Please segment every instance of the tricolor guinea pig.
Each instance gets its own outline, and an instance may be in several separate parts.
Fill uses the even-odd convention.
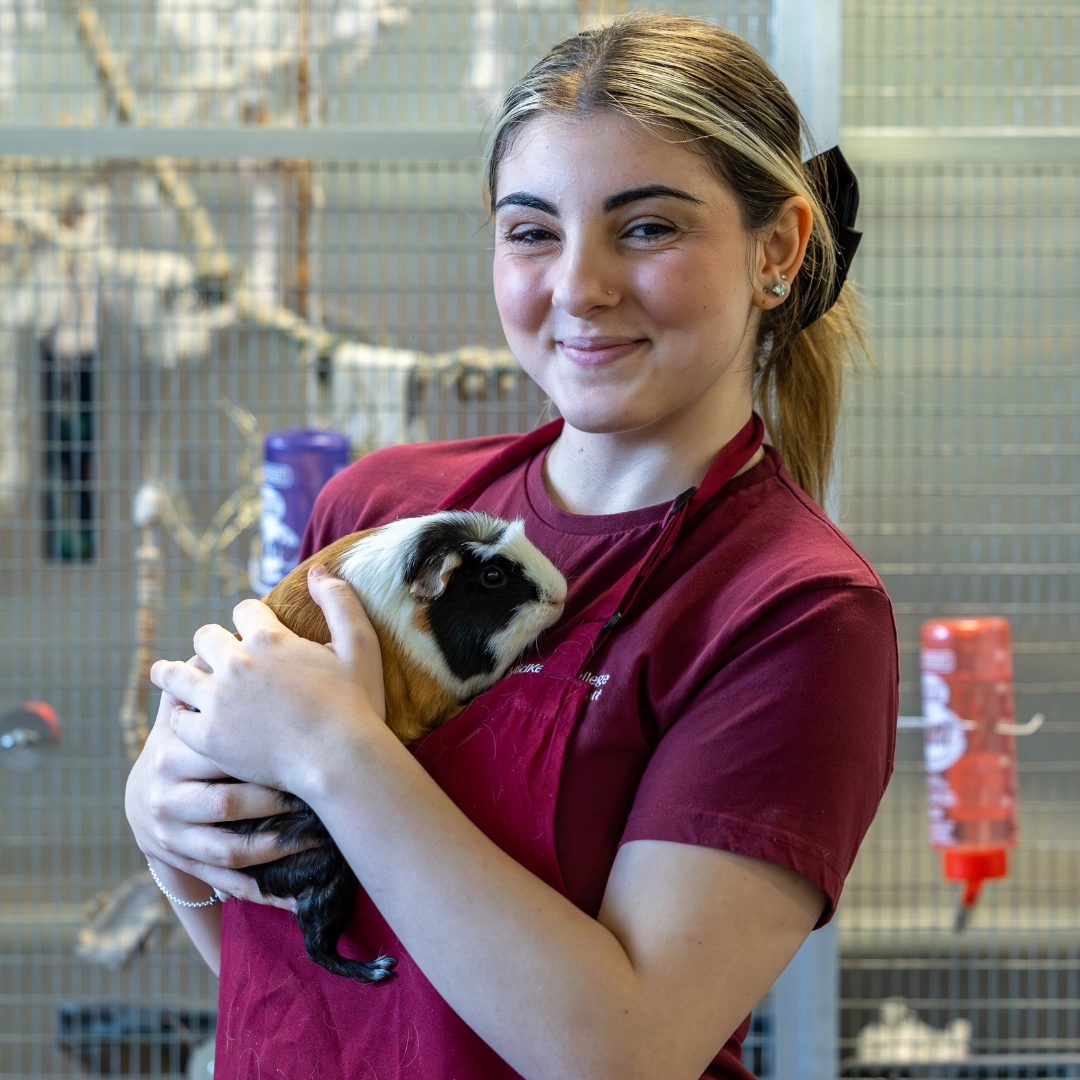
[[[342,538],[306,560],[277,585],[265,600],[286,627],[301,636],[325,644],[331,639],[325,619],[308,592],[307,571],[316,562],[352,585],[379,637],[384,672],[387,724],[402,742],[412,742],[453,717],[469,699],[497,683],[518,656],[561,617],[567,589],[564,577],[526,537],[522,521],[508,522],[478,511],[449,511],[403,520]],[[266,895],[297,898],[296,914],[309,958],[333,973],[370,983],[391,978],[396,960],[386,956],[366,963],[340,956],[336,945],[355,908],[358,881],[320,820],[302,800],[282,792],[283,815],[229,824],[230,828],[245,835],[275,830],[283,848],[315,840],[319,845],[269,863],[245,868]]]

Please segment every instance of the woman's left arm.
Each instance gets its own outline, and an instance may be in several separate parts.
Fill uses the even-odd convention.
[[[469,821],[384,725],[378,640],[350,587],[324,577],[310,582],[334,636],[329,648],[304,641],[287,632],[264,605],[245,601],[234,614],[243,642],[219,627],[205,627],[196,635],[196,650],[214,671],[208,675],[187,664],[158,662],[152,674],[157,685],[201,711],[175,710],[172,727],[184,742],[234,776],[293,792],[314,807],[380,911],[426,976],[457,1013],[516,1070],[531,1078],[696,1078],[794,955],[820,916],[826,899],[820,888],[778,865],[709,848],[651,840],[624,844],[613,866],[601,912],[595,921],[508,856]],[[208,868],[210,879],[245,896],[251,880],[221,868]]]

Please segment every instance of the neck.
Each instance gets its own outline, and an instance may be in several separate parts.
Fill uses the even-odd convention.
[[[646,426],[627,431],[596,433],[579,430],[567,423],[547,454],[544,469],[545,486],[554,504],[572,513],[597,515],[621,513],[670,501],[689,487],[699,485],[716,456],[749,420],[753,404],[748,391],[739,395],[707,393],[670,414]],[[763,459],[764,450],[760,448],[740,472],[744,472]]]

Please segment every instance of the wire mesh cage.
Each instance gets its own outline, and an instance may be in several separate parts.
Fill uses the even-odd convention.
[[[903,163],[862,168],[865,242],[858,271],[873,328],[877,369],[862,380],[845,429],[843,526],[882,574],[896,607],[902,650],[902,714],[919,716],[919,624],[932,617],[1003,615],[1012,625],[1018,719],[1046,715],[1038,735],[1019,740],[1020,838],[1007,879],[990,886],[966,932],[952,930],[957,887],[943,881],[940,860],[927,843],[927,800],[920,731],[900,731],[896,774],[847,887],[840,927],[842,958],[842,1050],[849,1075],[1077,1076],[1080,1072],[1080,730],[1077,720],[1080,601],[1080,357],[1077,352],[1075,278],[1080,244],[1077,164],[1042,164],[1019,136],[1075,125],[1077,8],[1066,3],[846,4],[844,121],[854,127],[947,128],[951,139],[986,129],[995,139],[986,164]],[[892,1071],[879,1060],[866,1030],[887,1020],[894,1033]]]
[[[491,0],[345,0],[215,0],[210,4],[189,0],[116,0],[96,5],[70,0],[4,0],[0,15],[5,30],[0,45],[0,121],[28,124],[126,124],[163,127],[245,124],[278,127],[342,125],[472,125],[485,116],[500,93],[554,43],[585,25],[629,9],[625,0],[537,0],[507,5]],[[769,10],[766,0],[687,1],[676,8],[719,22],[759,45],[765,43]],[[665,6],[646,2],[633,8]]]
[[[1,1066],[18,1075],[53,1075],[98,1052],[65,1033],[71,1060],[58,1056],[55,1029],[60,1004],[140,1003],[159,1009],[213,1011],[213,982],[155,901],[141,916],[150,936],[146,951],[112,971],[97,950],[77,951],[88,924],[80,905],[130,879],[142,866],[124,825],[122,798],[128,747],[137,747],[148,716],[147,662],[155,655],[188,656],[192,631],[209,619],[227,622],[232,605],[248,594],[251,542],[258,534],[262,435],[274,429],[338,425],[359,452],[402,439],[463,437],[532,427],[543,402],[496,341],[496,324],[486,283],[474,168],[373,166],[306,170],[319,210],[310,228],[306,274],[298,282],[294,167],[177,167],[175,171],[220,235],[220,251],[275,264],[233,286],[233,255],[226,274],[199,274],[199,254],[148,164],[106,162],[73,165],[34,161],[10,175],[2,217],[10,230],[4,360],[16,377],[9,412],[10,453],[17,454],[0,529],[0,586],[4,599],[4,699],[46,701],[58,712],[63,737],[44,765],[4,776],[5,863],[0,902],[9,925]],[[136,1053],[110,1059],[106,1071],[154,1060]],[[186,1062],[186,1049],[158,1062],[175,1070]],[[265,207],[272,199],[285,209],[276,220]],[[100,1025],[100,1013],[73,1015]],[[304,299],[311,318],[296,314]]]
[[[6,756],[0,796],[4,835],[0,851],[0,1073],[28,1077],[92,1074],[176,1074],[205,1065],[197,1049],[213,1028],[217,985],[147,881],[123,817],[123,780],[153,708],[145,673],[152,657],[188,655],[192,632],[249,594],[257,546],[262,436],[275,429],[331,426],[347,434],[356,455],[386,443],[529,430],[545,403],[505,349],[490,291],[488,241],[476,159],[402,160],[378,149],[366,159],[312,160],[290,149],[300,129],[417,131],[468,126],[474,140],[491,101],[551,43],[606,11],[563,4],[433,3],[64,3],[0,0],[0,126],[42,136],[39,156],[0,158],[0,704],[54,709],[62,734],[56,748]],[[236,125],[273,134],[272,157],[205,159],[199,132]],[[71,158],[54,138],[73,128],[131,132],[125,151]],[[701,12],[764,39],[764,4]],[[161,128],[180,132],[191,155],[162,157],[148,140]]]
[[[1066,127],[1077,125],[1077,73],[1080,14],[1069,0],[989,0],[983,4],[959,0],[939,3],[893,2],[859,2],[844,6],[844,123],[850,126],[1031,127]]]
[[[960,1019],[971,1022],[971,1054],[990,1059],[1037,1053],[1064,1070],[1080,1063],[1080,925],[1076,916],[1080,878],[1080,727],[1075,720],[1078,593],[1077,397],[1080,380],[1071,333],[1074,303],[1064,283],[1077,251],[1076,168],[1010,166],[865,170],[870,210],[862,276],[876,316],[879,372],[864,382],[847,428],[845,528],[882,572],[896,607],[903,649],[903,712],[919,715],[919,623],[936,615],[1005,615],[1011,620],[1019,715],[1045,714],[1047,723],[1020,747],[1020,842],[1008,880],[994,886],[972,926],[961,936],[951,930],[956,887],[946,884],[928,843],[921,731],[901,732],[896,776],[848,888],[840,935],[844,956],[844,1028],[851,1049],[882,998],[902,997],[937,1029]]]
[[[152,709],[144,669],[152,656],[187,656],[192,632],[250,594],[263,435],[278,428],[327,427],[346,432],[356,454],[389,443],[529,429],[545,403],[505,349],[491,293],[487,234],[476,158],[348,150],[362,125],[382,139],[463,128],[472,140],[497,94],[555,39],[619,9],[618,3],[237,2],[0,0],[0,154],[5,131],[38,132],[38,156],[0,159],[0,713],[28,701],[55,708],[62,734],[55,748],[0,762],[0,1074],[38,1077],[107,1072],[181,1073],[212,1026],[217,986],[156,895],[146,892],[121,805],[130,751]],[[1075,344],[1078,166],[1017,160],[1003,139],[999,160],[980,164],[860,164],[865,240],[855,270],[872,326],[876,366],[858,381],[843,432],[841,523],[882,574],[896,604],[903,649],[903,713],[918,716],[918,623],[939,614],[1004,614],[1012,620],[1019,710],[1048,717],[1038,736],[1021,744],[1021,839],[1008,879],[990,887],[964,936],[951,931],[955,897],[926,841],[926,801],[919,733],[901,733],[897,773],[840,905],[842,1070],[859,1075],[1080,1076],[1080,733],[1076,655],[1080,649],[1080,363]],[[851,2],[844,13],[845,121],[852,128],[1073,125],[1075,12],[1064,0],[979,5]],[[889,1062],[862,1053],[883,1005],[955,1039],[918,1060],[900,1044]],[[690,3],[679,9],[720,21],[768,51],[769,2]],[[273,153],[206,156],[198,142],[216,129],[267,132]],[[747,1060],[762,1077],[773,1069],[767,1009],[747,1045]],[[113,138],[109,154],[69,156],[73,128]],[[302,132],[325,131],[344,145],[323,159],[303,155]],[[189,151],[163,158],[155,135],[166,129]]]

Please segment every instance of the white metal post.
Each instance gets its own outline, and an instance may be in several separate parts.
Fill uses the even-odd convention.
[[[813,933],[773,987],[774,1080],[835,1080],[838,1074],[839,966],[836,921]],[[770,15],[770,62],[792,93],[807,119],[817,149],[826,149],[838,143],[841,125],[842,45],[842,0],[772,0]],[[833,475],[826,510],[838,520],[837,476]]]
[[[838,143],[841,123],[842,37],[842,0],[772,0],[769,21],[770,63],[792,93],[807,119],[819,148],[826,149]]]
[[[835,1080],[838,1074],[839,972],[836,920],[811,935],[776,983],[772,993],[773,1029],[773,1080]]]

